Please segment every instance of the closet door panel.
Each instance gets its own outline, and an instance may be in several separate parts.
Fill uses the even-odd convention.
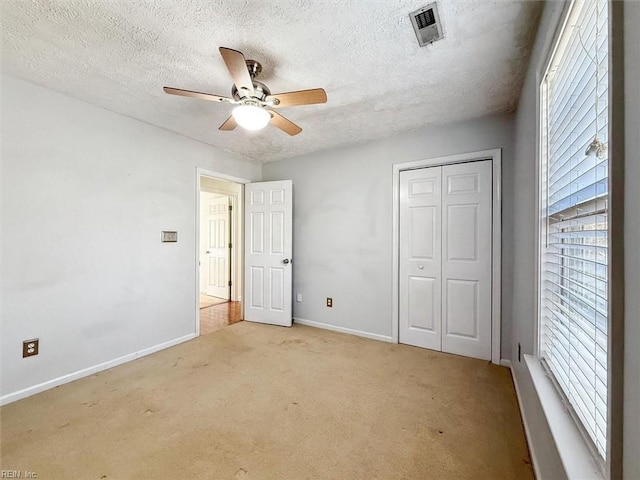
[[[491,360],[491,309],[492,287],[491,267],[492,257],[492,161],[482,161],[442,166],[442,351],[488,360]]]
[[[441,260],[441,166],[432,168],[404,171],[400,172],[400,216],[399,271],[400,280],[399,291],[399,342],[407,344],[441,351],[441,299],[442,295]]]

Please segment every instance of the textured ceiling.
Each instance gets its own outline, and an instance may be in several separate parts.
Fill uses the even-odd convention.
[[[2,0],[2,72],[49,88],[87,102],[150,123],[254,160],[271,161],[336,146],[399,134],[429,124],[444,123],[515,109],[542,4],[534,1],[438,0],[445,39],[420,49],[407,14],[430,0],[217,0]],[[229,96],[232,82],[218,51],[219,45],[236,49],[264,65],[260,78],[275,93],[323,86],[328,94],[328,104],[285,108],[279,111],[304,129],[300,135],[291,138],[273,126],[259,132],[221,132],[216,129],[228,116],[232,106],[163,94],[163,85]]]

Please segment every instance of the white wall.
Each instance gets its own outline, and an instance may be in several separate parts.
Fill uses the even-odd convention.
[[[529,374],[524,362],[518,362],[516,345],[521,344],[523,353],[534,353],[535,333],[535,226],[537,215],[535,203],[536,145],[536,100],[537,84],[536,71],[540,68],[551,44],[564,2],[548,2],[544,11],[516,114],[514,140],[515,144],[514,197],[514,241],[513,340],[513,372],[520,391],[521,406],[531,430],[529,440],[533,446],[533,453],[538,459],[538,478],[565,478],[565,473]],[[640,88],[640,39],[638,27],[640,23],[640,3],[625,1],[625,100],[626,118],[625,125],[626,147],[625,172],[625,296],[625,361],[624,440],[624,478],[638,480],[640,476],[640,375],[640,315],[640,256],[636,247],[640,233],[640,196],[637,189],[640,184]]]
[[[640,237],[640,27],[640,2],[626,1],[624,5],[625,79],[625,260],[625,334],[624,363],[625,367],[623,451],[624,459],[623,468],[626,479],[640,479],[640,251],[638,244]]]
[[[261,178],[261,166],[195,141],[70,98],[14,78],[2,76],[2,205],[2,372],[1,393],[5,401],[17,398],[12,393],[176,339],[187,338],[195,332],[196,298],[195,235],[196,211],[196,166],[252,180]],[[22,340],[39,337],[40,355],[21,359]],[[161,244],[161,230],[178,230],[177,244]]]
[[[503,178],[504,194],[507,199],[512,198],[512,115],[500,115],[447,125],[427,128],[411,134],[265,164],[262,172],[265,180],[292,179],[294,202],[294,293],[303,293],[303,303],[294,302],[294,317],[390,338],[392,331],[392,164],[493,148],[503,148]],[[510,298],[511,272],[511,252],[509,239],[503,251],[505,302]],[[510,199],[504,202],[503,233],[505,240],[512,236],[513,217]],[[510,320],[506,315],[503,319],[503,358],[510,358]],[[325,306],[325,297],[333,297],[333,309]]]
[[[514,207],[514,234],[513,238],[514,252],[512,330],[512,367],[520,395],[521,407],[528,421],[529,439],[533,447],[532,454],[540,459],[536,464],[538,477],[542,479],[556,479],[567,478],[540,403],[524,362],[524,358],[518,359],[518,343],[521,347],[522,354],[533,354],[535,341],[535,285],[536,279],[535,256],[535,227],[537,212],[535,203],[537,122],[536,112],[537,90],[536,70],[544,59],[551,44],[563,6],[563,2],[549,2],[545,6],[517,110],[515,122],[514,189],[518,193],[513,197]]]

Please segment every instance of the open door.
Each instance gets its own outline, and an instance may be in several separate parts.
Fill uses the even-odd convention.
[[[245,185],[245,271],[244,320],[283,326],[292,326],[292,180],[251,183]]]
[[[201,292],[207,295],[225,299],[230,299],[230,269],[231,263],[229,246],[230,240],[230,225],[229,204],[230,200],[228,196],[205,192],[201,192],[201,230],[200,255],[202,268],[201,275]]]

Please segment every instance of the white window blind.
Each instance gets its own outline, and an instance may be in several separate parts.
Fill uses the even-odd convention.
[[[608,159],[606,148],[608,133],[608,0],[575,1],[541,86],[541,144],[540,196],[542,216],[540,270],[540,355],[601,457],[606,460],[607,409],[608,243]]]

